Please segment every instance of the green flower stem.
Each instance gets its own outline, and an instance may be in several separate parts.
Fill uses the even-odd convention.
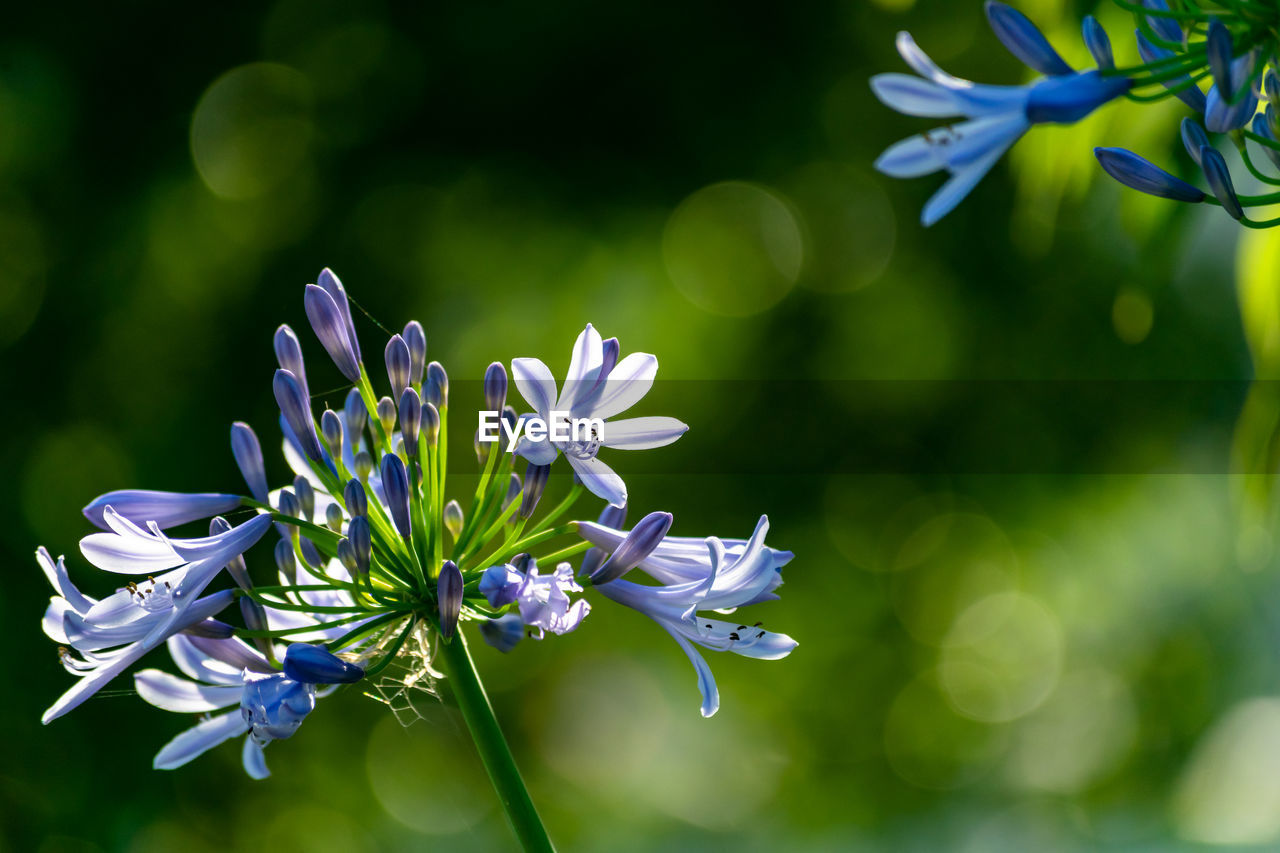
[[[463,633],[459,632],[451,642],[439,644],[439,658],[482,761],[514,831],[525,851],[554,851],[554,847],[530,797],[467,649]]]

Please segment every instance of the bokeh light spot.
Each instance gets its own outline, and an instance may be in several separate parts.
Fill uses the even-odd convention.
[[[802,268],[804,252],[800,226],[790,204],[774,191],[752,184],[734,181],[707,186],[684,199],[668,219],[663,236],[663,255],[669,276],[679,291],[693,304],[712,313],[730,316],[746,316],[762,312],[779,302],[795,284]]]
[[[1154,318],[1153,306],[1149,296],[1139,291],[1128,289],[1123,289],[1117,293],[1112,310],[1112,322],[1117,335],[1126,344],[1137,344],[1146,339],[1152,329]]]
[[[1190,840],[1211,844],[1270,844],[1280,838],[1280,775],[1276,771],[1276,756],[1280,754],[1280,698],[1260,698],[1244,702],[1231,709],[1209,732],[1197,746],[1178,783],[1173,804],[1175,822],[1181,835]]]
[[[828,163],[814,163],[804,168],[786,183],[789,197],[803,213],[805,268],[800,284],[811,289],[826,292],[847,292],[859,289],[876,280],[884,271],[893,253],[896,235],[896,223],[887,195],[878,183],[862,172],[847,166]]]
[[[1122,678],[1097,667],[1066,673],[1046,703],[1019,723],[1010,757],[1009,775],[1016,784],[1027,788],[1065,794],[1076,793],[1115,767],[1127,755],[1136,735],[1136,711],[1130,690]]]
[[[307,159],[313,132],[311,88],[306,78],[294,69],[275,63],[251,63],[228,71],[212,83],[199,100],[191,121],[190,138],[192,158],[202,179],[212,192],[223,198],[244,199],[261,196],[292,176]]]

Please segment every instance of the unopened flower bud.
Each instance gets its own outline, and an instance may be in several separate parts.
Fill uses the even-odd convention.
[[[649,556],[662,541],[669,530],[674,516],[665,512],[654,512],[646,516],[632,529],[606,562],[588,576],[594,585],[604,584],[621,577]]]
[[[515,498],[520,493],[522,486],[522,481],[519,475],[512,473],[510,477],[507,491],[503,499],[502,509],[507,509]]]
[[[358,356],[352,347],[353,337],[348,331],[347,320],[332,296],[324,289],[315,285],[307,285],[304,292],[304,307],[313,330],[320,342],[345,378],[352,383],[360,381],[360,369]]]
[[[521,504],[518,514],[523,519],[529,519],[533,514],[545,488],[549,475],[550,465],[536,465],[530,464],[526,470],[523,485],[523,492]]]
[[[410,356],[410,383],[416,387],[421,385],[423,381],[427,348],[427,340],[422,325],[415,320],[410,322],[405,326],[402,336],[407,345]]]
[[[448,407],[448,378],[444,368],[438,361],[433,361],[427,366],[424,382],[423,399],[435,405],[438,409]]]
[[[258,602],[247,596],[240,597],[240,607],[243,620],[247,629],[251,631],[264,631],[269,630],[269,624],[264,607]],[[271,639],[264,637],[252,637],[252,643],[264,656],[270,658],[273,653]]]
[[[410,387],[411,356],[406,341],[399,335],[393,335],[388,342],[384,351],[384,358],[393,398],[399,398],[406,388]]]
[[[273,381],[273,391],[277,402],[286,423],[292,431],[303,453],[312,460],[318,462],[324,462],[324,455],[320,447],[306,389],[292,372],[282,369],[276,371]]]
[[[319,569],[324,566],[325,561],[314,542],[310,539],[302,536],[299,541],[299,550],[308,566],[313,569]]]
[[[428,447],[434,447],[438,443],[440,424],[440,416],[437,407],[430,403],[425,403],[422,408],[421,432],[422,431],[421,439]]]
[[[343,435],[342,420],[337,413],[330,409],[326,409],[321,416],[321,434],[329,448],[331,454],[336,458],[341,458],[343,454]]]
[[[598,518],[598,523],[602,526],[616,530],[621,530],[625,522],[627,511],[627,506],[617,507],[610,504],[605,507]],[[584,555],[579,574],[588,577],[598,570],[608,556],[608,552],[599,547],[592,547]]]
[[[242,555],[238,554],[226,565],[227,571],[238,586],[246,591],[252,588],[252,582],[249,576],[246,563]],[[220,515],[211,519],[209,528],[210,536],[217,536],[229,532],[233,526]]]
[[[288,489],[283,489],[280,493],[277,502],[277,507],[280,513],[286,516],[294,518],[300,517],[301,511],[300,502],[294,493]]]
[[[368,413],[362,398],[358,390],[354,388],[347,394],[343,410],[347,436],[354,453],[357,449],[368,421]]]
[[[354,547],[349,538],[340,539],[336,548],[337,557],[342,564],[353,577],[359,573],[359,565],[355,555]]]
[[[457,500],[450,500],[445,506],[443,510],[443,522],[445,527],[455,540],[459,537],[464,523],[464,514],[460,505]]]
[[[367,494],[363,485],[358,480],[352,479],[347,484],[344,490],[343,500],[348,514],[353,518],[366,515],[368,510]]]
[[[277,542],[274,551],[274,557],[279,572],[289,585],[296,584],[297,576],[297,567],[295,554],[290,540],[282,539]]]
[[[419,437],[422,421],[422,405],[417,391],[410,387],[406,387],[400,397],[399,412],[399,421],[402,437],[407,451],[410,457],[416,457],[418,453]]]
[[[253,497],[264,504],[268,499],[268,485],[266,477],[262,450],[256,434],[248,424],[236,421],[231,427],[231,444],[235,460]]]
[[[361,574],[367,574],[370,567],[372,556],[371,530],[367,516],[360,516],[352,519],[348,526],[347,541],[351,543],[356,564],[356,571]]]
[[[372,472],[374,464],[371,454],[367,451],[362,450],[354,456],[354,466],[357,477],[361,483],[367,483]]]
[[[508,386],[508,376],[504,365],[499,362],[492,362],[486,370],[484,378],[484,386],[485,406],[488,411],[501,412],[505,405]]]
[[[296,682],[315,684],[330,684],[353,683],[362,679],[365,674],[364,669],[341,659],[321,646],[304,643],[293,643],[288,646],[283,662],[283,669],[286,676]]]
[[[298,499],[303,518],[309,522],[314,514],[315,506],[315,492],[309,480],[299,474],[294,480],[294,492]]]
[[[442,566],[438,582],[437,599],[439,611],[440,631],[445,640],[452,638],[456,631],[462,604],[464,580],[460,570],[452,560],[446,560]]]
[[[273,340],[274,351],[280,368],[288,371],[294,375],[305,391],[307,385],[304,362],[299,341],[292,329],[286,324],[282,324],[276,331]]]
[[[385,433],[390,437],[395,427],[398,415],[396,404],[391,398],[383,396],[377,403],[377,416],[382,427]]]
[[[326,525],[335,532],[341,532],[344,519],[344,515],[340,506],[334,502],[327,505],[325,513],[326,517]]]
[[[349,302],[345,289],[338,278],[327,266],[317,277],[316,284],[330,295],[341,314],[344,320],[350,347],[357,363],[361,360],[361,353],[350,311]]]
[[[384,492],[393,522],[403,538],[407,541],[411,539],[409,487],[406,468],[400,457],[394,454],[385,454],[382,459],[381,468],[381,475]]]

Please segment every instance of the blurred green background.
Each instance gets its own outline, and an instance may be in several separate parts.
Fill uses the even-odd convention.
[[[659,627],[600,598],[582,629],[501,655],[477,644],[478,662],[553,836],[565,850],[1167,850],[1234,844],[1266,849],[1280,841],[1280,595],[1266,510],[1241,485],[1270,440],[1275,397],[1259,389],[1232,463],[1232,436],[1251,376],[1274,378],[1278,241],[1264,234],[1241,238],[1227,217],[1143,198],[1098,180],[1092,144],[1128,145],[1174,169],[1178,107],[1109,107],[1079,127],[1035,130],[954,214],[927,232],[915,223],[935,180],[888,182],[869,167],[887,144],[929,126],[879,106],[865,83],[872,72],[901,69],[892,35],[904,27],[950,71],[986,82],[1018,82],[1026,72],[986,31],[979,2],[376,4],[281,1],[219,6],[29,4],[8,9],[0,54],[0,396],[5,402],[1,545],[8,573],[0,610],[9,645],[1,708],[0,849],[23,852],[498,850],[513,843],[455,712],[436,704],[410,729],[353,689],[325,702],[294,738],[269,749],[270,781],[248,781],[230,744],[173,773],[150,770],[153,752],[191,722],[125,695],[102,696],[46,728],[38,716],[69,684],[38,624],[49,591],[31,555],[38,543],[69,556],[73,578],[94,594],[110,588],[79,559],[80,506],[107,489],[239,490],[226,428],[247,419],[274,449],[271,333],[281,321],[300,329],[315,389],[341,382],[306,329],[301,286],[330,264],[367,312],[392,329],[415,317],[461,389],[492,361],[537,354],[561,374],[584,322],[660,358],[662,385],[642,413],[678,415],[693,429],[671,450],[610,457],[631,484],[633,514],[670,509],[679,535],[747,536],[760,512],[771,515],[770,543],[796,551],[780,601],[744,613],[801,642],[784,662],[710,653],[724,707],[704,721],[690,665]],[[1074,62],[1083,57],[1075,27],[1090,4],[1019,2]],[[1026,388],[1070,395],[1069,419],[1017,404]],[[376,359],[386,338],[361,317],[365,351]],[[1123,14],[1102,10],[1125,59]],[[1117,405],[1132,380],[1141,404]]]

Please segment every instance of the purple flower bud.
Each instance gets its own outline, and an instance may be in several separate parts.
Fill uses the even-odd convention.
[[[479,629],[482,637],[486,643],[504,653],[512,651],[519,641],[524,638],[525,626],[518,613],[508,613],[496,619],[491,619],[481,622]]]
[[[307,384],[304,364],[299,340],[291,328],[286,324],[282,324],[277,330],[274,337],[273,344],[277,360],[281,369],[287,370],[294,374],[306,394]]]
[[[182,493],[146,490],[118,490],[103,494],[84,507],[82,512],[91,523],[104,530],[109,529],[103,517],[103,510],[109,505],[121,516],[143,528],[150,522],[154,522],[162,529],[232,511],[240,506],[241,500],[238,496],[212,493]]]
[[[1005,47],[1018,59],[1035,70],[1050,76],[1070,75],[1074,71],[1057,53],[1037,27],[1023,14],[1003,3],[988,0],[985,7],[990,27]]]
[[[1197,188],[1158,167],[1136,154],[1124,148],[1094,148],[1094,153],[1104,170],[1112,177],[1125,186],[1159,197],[1188,202],[1199,202],[1205,198],[1205,194]]]
[[[388,453],[383,455],[381,465],[381,476],[384,491],[392,519],[397,529],[406,541],[411,538],[409,485],[405,465],[396,454]]]
[[[291,585],[296,583],[297,575],[297,568],[296,559],[293,548],[289,540],[283,538],[277,542],[274,551],[274,558],[279,572],[287,581]]]
[[[308,566],[313,569],[321,569],[325,564],[325,560],[312,540],[302,536],[299,541],[299,550]]]
[[[372,556],[371,529],[366,516],[360,516],[352,519],[348,526],[347,541],[351,543],[356,563],[356,570],[361,574],[368,574]]]
[[[354,547],[349,538],[344,538],[338,541],[336,549],[336,554],[338,559],[353,577],[359,573],[359,565],[356,558]]]
[[[407,386],[400,397],[399,412],[399,421],[401,433],[409,456],[414,457],[418,456],[418,440],[423,418],[423,410],[420,398],[416,390]]]
[[[231,429],[231,444],[234,458],[249,488],[251,494],[257,501],[265,503],[268,499],[268,485],[265,472],[264,461],[260,443],[251,427],[244,422],[234,422]]]
[[[340,312],[344,320],[351,350],[357,363],[361,360],[361,353],[350,311],[348,298],[345,289],[338,278],[327,266],[317,277],[317,285],[330,295]]]
[[[361,438],[368,422],[368,413],[361,396],[358,390],[353,388],[347,395],[344,405],[343,415],[346,427],[346,433],[354,453],[357,449]]]
[[[1203,172],[1215,196],[1229,215],[1238,221],[1244,217],[1244,211],[1236,194],[1228,167],[1220,153],[1209,145],[1201,148],[1200,159]]]
[[[440,630],[444,639],[450,639],[456,631],[461,609],[464,583],[462,574],[457,565],[451,560],[446,560],[443,564],[438,581],[437,599],[439,611]]]
[[[429,402],[439,409],[447,407],[448,403],[448,378],[444,368],[438,361],[432,361],[426,369],[423,397],[424,401]]]
[[[304,454],[314,461],[324,463],[325,457],[319,443],[306,390],[291,371],[284,369],[276,370],[273,382],[273,391],[283,417],[297,439]]]
[[[294,492],[298,499],[303,518],[310,521],[313,516],[315,508],[315,492],[309,480],[299,474],[294,481]]]
[[[295,518],[299,517],[301,513],[300,503],[296,495],[289,489],[282,489],[277,500],[277,508],[279,512],[287,516]]]
[[[267,631],[270,627],[265,609],[260,603],[245,595],[239,600],[242,617],[246,628],[251,631]],[[271,640],[265,637],[253,637],[251,642],[265,658],[272,659],[274,653]]]
[[[415,320],[410,322],[405,326],[402,336],[408,347],[410,355],[410,382],[415,386],[421,386],[423,380],[427,347],[427,341],[425,333],[420,323]]]
[[[450,500],[443,509],[443,522],[445,527],[455,540],[459,537],[464,523],[464,514],[460,505],[457,500]]]
[[[252,582],[249,576],[246,564],[242,554],[238,554],[225,566],[228,572],[239,587],[246,590],[252,589]],[[217,536],[231,531],[232,525],[224,518],[219,516],[211,519],[209,529],[210,536]]]
[[[1206,58],[1213,78],[1214,84],[1227,102],[1232,103],[1236,101],[1231,72],[1231,63],[1233,59],[1233,42],[1230,30],[1217,18],[1210,18],[1205,42]]]
[[[1200,152],[1203,147],[1212,145],[1203,127],[1195,120],[1188,117],[1183,119],[1180,125],[1181,138],[1188,153],[1199,167],[1201,164]]]
[[[327,527],[334,532],[341,532],[344,519],[344,515],[340,506],[336,503],[331,503],[326,506],[325,515],[325,522]]]
[[[508,387],[508,378],[506,370],[503,364],[499,362],[492,362],[486,370],[484,381],[484,391],[486,410],[494,412],[501,412],[505,406]]]
[[[432,403],[427,403],[422,406],[421,419],[421,438],[428,446],[433,447],[437,444],[440,425],[440,417],[438,409]]]
[[[286,676],[301,683],[318,684],[330,684],[353,683],[362,679],[365,674],[364,669],[341,659],[321,646],[304,643],[292,643],[287,648],[283,663],[283,669]]]
[[[386,368],[391,387],[393,397],[399,398],[406,388],[410,386],[411,357],[408,345],[400,335],[394,335],[387,343],[384,353]]]
[[[654,512],[646,516],[630,531],[614,553],[606,562],[589,575],[591,582],[598,585],[610,582],[621,577],[649,556],[662,541],[671,527],[673,516],[665,512]]]
[[[1083,40],[1099,69],[1113,69],[1115,65],[1113,52],[1110,40],[1105,30],[1093,15],[1086,15],[1083,20]]]
[[[343,432],[341,419],[332,409],[326,409],[321,416],[321,434],[332,455],[337,458],[341,458],[343,453]]]
[[[390,437],[395,427],[398,415],[396,404],[391,398],[384,396],[377,402],[377,417],[385,433]]]
[[[368,507],[367,494],[360,480],[352,479],[344,486],[343,501],[349,515],[353,518],[367,515]]]
[[[625,522],[627,511],[626,506],[616,507],[610,504],[605,507],[598,518],[598,523],[602,526],[611,528],[615,530],[621,530]],[[584,554],[579,575],[589,577],[600,567],[609,553],[598,547],[593,547]]]
[[[498,447],[501,452],[506,452],[509,445],[509,441],[508,436],[514,432],[515,426],[519,419],[517,412],[511,405],[507,405],[502,408],[501,418],[506,426],[499,425],[498,442]]]
[[[351,345],[352,337],[348,332],[345,318],[331,295],[317,285],[307,285],[304,294],[304,307],[314,332],[344,377],[353,383],[360,381],[360,365]]]
[[[522,486],[522,481],[519,475],[512,473],[509,480],[508,489],[504,496],[502,508],[507,509],[515,498],[520,493]]]
[[[550,465],[536,465],[530,464],[526,469],[523,486],[523,492],[521,504],[518,514],[523,519],[529,519],[533,514],[545,488],[549,475]]]

